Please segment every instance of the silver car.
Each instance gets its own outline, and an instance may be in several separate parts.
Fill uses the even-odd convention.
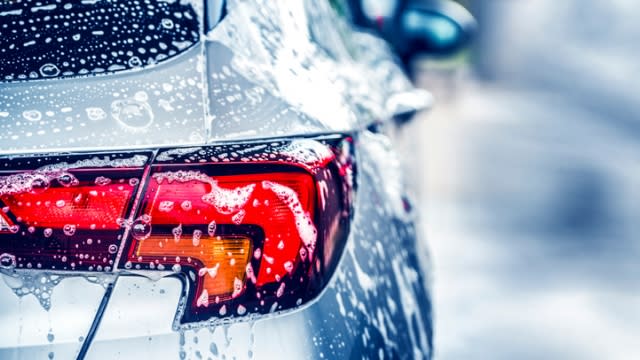
[[[431,102],[428,93],[414,88],[387,43],[371,31],[356,30],[351,22],[352,4],[335,1],[282,2],[251,0],[220,1],[180,0],[5,0],[0,3],[0,274],[0,359],[66,359],[405,358],[430,358],[432,346],[431,304],[416,251],[415,214],[405,193],[397,159],[382,130],[400,116],[423,108]]]

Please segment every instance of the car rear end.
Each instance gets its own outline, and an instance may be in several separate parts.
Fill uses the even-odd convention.
[[[4,321],[0,345],[1,358],[242,358],[429,357],[431,341],[430,305],[415,251],[414,217],[386,137],[365,126],[372,116],[384,118],[379,105],[389,93],[409,84],[389,58],[364,54],[354,60],[355,39],[325,25],[332,20],[341,21],[329,4],[257,4],[242,1],[226,4],[150,0],[136,2],[100,1],[4,3],[1,8],[4,64],[0,92],[0,203],[0,272],[7,286],[0,286],[0,316]],[[387,89],[372,85],[395,73]],[[365,81],[360,75],[368,71],[373,76]]]

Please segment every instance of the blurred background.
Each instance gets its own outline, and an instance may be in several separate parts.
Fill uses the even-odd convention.
[[[423,215],[422,227],[427,238],[433,277],[431,281],[435,310],[435,350],[437,359],[640,359],[640,107],[640,26],[637,19],[640,9],[638,0],[585,1],[581,0],[470,0],[461,2],[477,17],[479,33],[471,50],[453,60],[426,58],[415,64],[419,85],[433,92],[437,105],[399,130],[395,140],[406,160],[407,176]]]

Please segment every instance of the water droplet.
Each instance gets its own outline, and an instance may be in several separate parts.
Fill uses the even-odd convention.
[[[127,129],[135,131],[144,130],[152,124],[154,118],[152,110],[148,103],[136,100],[137,99],[123,99],[119,100],[115,100],[111,105],[111,116]]]
[[[291,273],[293,270],[293,263],[290,261],[288,261],[284,263],[284,269],[289,273]]]
[[[0,267],[7,269],[14,268],[16,265],[16,261],[15,256],[7,253],[4,253],[0,255]]]
[[[173,89],[173,85],[169,83],[164,83],[163,82],[162,87],[165,92],[171,92]]]
[[[57,201],[56,202],[56,206],[60,208],[64,207],[66,203],[64,200],[59,200]]]
[[[274,313],[277,310],[278,306],[278,302],[276,302],[278,301],[274,302],[270,308],[270,313]]]
[[[135,178],[131,178],[130,180],[129,178],[129,185],[131,186],[135,186],[139,184],[139,179]]]
[[[31,183],[31,188],[33,192],[37,194],[41,193],[45,191],[49,188],[49,181],[46,177],[42,176],[34,177]]]
[[[51,236],[52,234],[52,229],[50,228],[45,228],[43,232],[45,237],[47,238]]]
[[[182,226],[180,223],[178,226],[172,229],[172,233],[174,237],[174,240],[176,243],[180,241],[180,238],[182,234]]]
[[[202,235],[202,231],[197,229],[193,231],[193,235],[192,240],[193,246],[197,246],[200,244],[200,240]]]
[[[239,225],[241,224],[243,220],[245,215],[246,215],[246,211],[243,209],[242,209],[232,217],[232,221],[237,225]]]
[[[181,208],[186,211],[187,211],[191,210],[192,206],[192,205],[191,201],[187,200],[186,200],[181,203]]]
[[[234,288],[232,294],[232,298],[234,298],[238,297],[241,293],[243,289],[243,281],[236,277],[234,279]]]
[[[142,62],[139,57],[136,56],[132,56],[128,61],[128,65],[131,67],[138,67],[142,66]]]
[[[210,345],[210,351],[216,358],[218,355],[218,350],[217,346],[213,341]],[[222,313],[222,307],[220,310],[220,315],[223,316],[224,316],[226,312],[226,308],[224,313]]]
[[[238,315],[242,315],[246,314],[246,308],[242,305],[238,305],[237,311]]]
[[[144,91],[139,91],[134,94],[134,99],[141,102],[147,102],[148,100],[148,94]]]
[[[111,179],[106,177],[101,176],[97,176],[95,180],[95,184],[99,186],[105,186],[111,183]]]
[[[216,232],[217,225],[215,221],[213,221],[209,223],[207,229],[208,235],[212,237],[215,235],[215,230]]]
[[[246,265],[245,273],[246,272],[247,277],[251,282],[255,284],[256,283],[256,279],[254,271],[252,266],[250,262]]]
[[[201,268],[198,273],[199,276],[201,277],[206,275],[207,273],[211,278],[215,278],[217,275],[218,271],[220,267],[220,263],[218,263],[214,266],[209,268],[205,267]]]
[[[76,225],[70,224],[65,224],[63,227],[63,233],[68,236],[71,236],[75,234],[76,230]]]
[[[23,118],[27,120],[32,122],[36,122],[41,120],[42,116],[41,112],[37,110],[27,110],[22,113]]]
[[[115,254],[118,250],[118,246],[114,244],[112,244],[108,246],[108,252],[111,254]]]
[[[53,77],[57,76],[60,72],[60,69],[54,64],[49,63],[42,65],[39,70],[41,75],[45,77]]]
[[[167,18],[163,18],[161,21],[161,26],[167,29],[171,29],[174,27],[174,23],[171,19]]]
[[[138,240],[143,240],[149,237],[151,233],[152,227],[150,222],[150,218],[142,216],[133,222],[131,231],[134,238]]]
[[[161,201],[158,206],[158,210],[162,212],[169,212],[173,209],[174,205],[174,202],[172,201]]]
[[[57,180],[59,184],[65,187],[68,187],[73,186],[78,184],[79,182],[76,177],[69,173],[66,173],[66,172],[58,176]]]
[[[55,337],[53,333],[52,334],[52,329],[50,329],[48,334],[47,335],[47,339],[49,343],[50,341],[50,343],[54,341]]]
[[[199,307],[208,307],[209,303],[209,297],[208,293],[206,289],[203,289],[202,292],[198,298],[196,302],[196,306]]]
[[[102,108],[98,107],[90,107],[85,109],[88,118],[92,121],[96,121],[105,119],[107,116],[107,114]]]

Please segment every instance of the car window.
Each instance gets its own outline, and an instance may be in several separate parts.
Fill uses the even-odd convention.
[[[74,0],[62,2],[53,0],[0,0],[0,81],[16,81],[108,73],[138,68],[164,61],[173,57],[194,45],[199,39],[201,17],[193,4],[187,1],[153,0]]]

